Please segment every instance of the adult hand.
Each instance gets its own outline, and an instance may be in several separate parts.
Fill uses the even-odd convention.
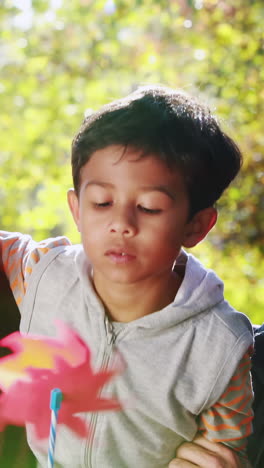
[[[202,436],[198,436],[191,442],[183,443],[178,449],[176,455],[178,457],[171,461],[168,468],[242,468],[246,467],[250,468],[250,464],[245,463],[230,449],[219,443],[214,443],[209,441]]]

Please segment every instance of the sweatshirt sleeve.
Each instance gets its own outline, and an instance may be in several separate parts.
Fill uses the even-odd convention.
[[[204,411],[199,417],[199,431],[207,438],[211,441],[222,443],[234,450],[240,455],[246,457],[247,438],[252,433],[252,425],[253,413],[252,409],[253,395],[250,371],[252,350],[249,349],[240,362],[225,391],[217,402],[210,408]]]
[[[4,231],[0,231],[0,265],[8,279],[15,299],[18,306],[20,305],[26,292],[28,280],[35,266],[44,254],[45,255],[51,249],[63,245],[70,245],[69,241],[66,237],[51,238],[41,242],[35,242],[29,235],[25,235],[18,233],[13,233]]]

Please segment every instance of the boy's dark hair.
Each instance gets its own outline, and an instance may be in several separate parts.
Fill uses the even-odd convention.
[[[80,186],[80,171],[95,151],[111,145],[121,145],[126,148],[129,146],[141,151],[141,157],[151,154],[156,156],[163,161],[168,167],[180,170],[184,177],[190,204],[190,218],[197,212],[214,204],[237,174],[241,166],[242,156],[234,141],[222,131],[217,121],[208,108],[183,92],[160,86],[149,86],[140,88],[126,97],[106,105],[85,119],[72,144],[72,170],[74,187],[78,195]]]

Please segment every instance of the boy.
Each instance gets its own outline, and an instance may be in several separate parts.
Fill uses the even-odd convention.
[[[105,394],[114,394],[125,403],[123,412],[85,415],[91,426],[91,439],[84,443],[63,427],[58,433],[56,451],[58,466],[68,467],[133,468],[166,467],[175,454],[176,449],[184,440],[192,440],[199,431],[210,440],[222,442],[244,457],[247,437],[251,431],[251,406],[252,396],[249,369],[249,350],[252,344],[251,325],[245,316],[233,310],[223,297],[223,285],[213,272],[204,268],[194,257],[185,253],[181,248],[194,246],[203,239],[214,225],[217,217],[214,204],[238,172],[241,164],[241,154],[231,139],[221,131],[215,119],[207,109],[185,94],[163,87],[140,88],[126,98],[111,103],[86,119],[73,142],[72,151],[72,167],[74,187],[68,194],[69,206],[82,239],[82,246],[71,246],[66,238],[51,239],[37,244],[30,237],[2,232],[2,250],[3,264],[21,313],[21,331],[54,335],[54,318],[60,318],[73,326],[92,348],[95,367],[112,365],[118,350],[126,364],[125,372],[105,389]],[[28,440],[42,467],[46,464],[46,444],[38,443],[29,427]]]

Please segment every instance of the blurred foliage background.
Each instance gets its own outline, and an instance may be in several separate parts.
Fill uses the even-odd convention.
[[[79,237],[68,212],[65,192],[71,185],[70,156],[71,141],[86,113],[113,99],[127,94],[142,84],[159,83],[184,89],[206,101],[219,117],[225,130],[236,140],[244,155],[244,166],[241,174],[219,203],[219,222],[205,241],[193,250],[206,265],[215,269],[225,282],[226,296],[235,307],[243,311],[256,323],[263,322],[263,301],[264,297],[263,258],[264,165],[262,156],[264,144],[263,120],[264,88],[264,39],[263,32],[264,0],[7,0],[2,0],[0,6],[1,30],[0,35],[0,216],[2,229],[29,232],[36,239],[65,234],[74,242],[79,242]]]

